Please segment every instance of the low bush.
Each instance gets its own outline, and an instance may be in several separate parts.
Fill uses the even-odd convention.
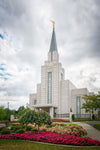
[[[47,130],[43,128],[41,131],[45,131]]]
[[[66,122],[70,122],[70,120],[66,120]]]
[[[54,126],[52,125],[48,125],[47,128],[52,128]]]
[[[13,130],[15,133],[17,130],[24,129],[25,129],[25,126],[21,125],[19,125],[15,124],[17,125],[12,125],[11,130]]]
[[[0,132],[4,129],[7,127],[0,127]]]
[[[30,126],[26,126],[25,130],[27,131],[31,131],[32,129],[32,127]]]
[[[23,129],[19,129],[14,132],[18,133],[24,133],[26,131]]]
[[[38,132],[38,129],[34,129],[36,128],[32,129],[31,128],[31,132]]]
[[[1,130],[1,134],[10,134],[11,133],[10,129],[6,128],[4,128]]]

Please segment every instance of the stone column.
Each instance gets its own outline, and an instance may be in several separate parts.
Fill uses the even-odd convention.
[[[10,121],[14,121],[14,115],[11,115],[10,117]]]
[[[72,112],[70,112],[70,122],[72,122]]]
[[[54,110],[54,108],[52,106],[50,109],[50,114],[51,118],[53,118]]]

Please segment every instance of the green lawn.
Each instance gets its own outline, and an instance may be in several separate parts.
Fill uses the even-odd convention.
[[[100,124],[96,124],[94,125],[93,126],[93,127],[100,131]]]
[[[90,147],[92,146],[88,147],[84,146],[85,147],[70,146],[57,145],[47,144],[34,142],[32,141],[33,142],[29,141],[13,140],[0,140],[0,150],[100,150],[100,146],[98,147]]]

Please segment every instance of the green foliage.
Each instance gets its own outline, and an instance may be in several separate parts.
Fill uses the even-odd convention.
[[[97,94],[99,95],[85,95],[82,97],[85,101],[85,103],[83,103],[82,108],[84,108],[86,112],[91,112],[93,115],[94,111],[96,111],[99,107],[100,109],[100,93]]]
[[[95,115],[93,114],[92,116],[92,120],[95,120]]]
[[[18,124],[11,124],[11,130],[14,130],[17,125]]]
[[[26,125],[30,123],[32,124],[36,122],[37,116],[35,111],[34,110],[30,110],[26,112],[19,118],[19,122],[22,124],[26,124]]]
[[[27,131],[31,131],[32,129],[32,127],[30,126],[26,126],[25,130]]]
[[[14,125],[11,126],[11,131],[12,129],[15,133],[17,130],[24,129],[25,129],[25,126],[21,125],[12,124]]]
[[[18,129],[18,131],[17,129],[15,133],[24,133],[26,131],[23,129]]]
[[[40,126],[42,124],[46,124],[50,125],[52,123],[50,115],[46,112],[42,110],[40,111],[38,111],[37,114],[37,119],[35,123]]]
[[[35,128],[31,129],[31,132],[37,132],[39,131]]]
[[[25,113],[31,109],[27,107],[26,109],[24,106],[20,106],[17,111],[17,116],[19,117],[23,115]]]
[[[6,114],[3,108],[1,106],[0,109],[0,120],[3,120],[5,118]]]
[[[74,122],[75,118],[74,114],[72,114],[72,115],[72,119]]]
[[[52,123],[50,115],[46,112],[42,110],[42,111],[35,112],[34,110],[29,110],[29,111],[25,113],[19,118],[19,122],[22,124],[26,124],[26,125],[30,123],[33,124],[34,123],[38,125],[38,129],[39,131],[39,126],[43,125],[41,124],[46,124],[50,125]]]
[[[3,119],[6,120],[10,121],[10,117],[11,115],[15,115],[16,110],[11,110],[7,108],[4,109],[4,110],[6,114],[5,118]]]
[[[54,126],[52,125],[48,125],[47,128],[52,128]]]
[[[46,131],[45,127],[44,129],[40,130],[42,131]]]
[[[10,134],[11,133],[10,129],[6,128],[4,128],[1,130],[1,134]]]
[[[70,122],[70,120],[66,120],[66,122]]]
[[[0,127],[0,132],[4,129],[7,127]]]

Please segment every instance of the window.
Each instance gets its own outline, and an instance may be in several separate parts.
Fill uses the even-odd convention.
[[[48,72],[48,104],[51,104],[52,102],[52,72]]]
[[[37,105],[37,100],[34,100],[34,105]]]
[[[61,73],[61,80],[63,80],[63,73]]]
[[[77,96],[76,99],[76,112],[77,114],[81,114],[81,107],[80,96]]]

